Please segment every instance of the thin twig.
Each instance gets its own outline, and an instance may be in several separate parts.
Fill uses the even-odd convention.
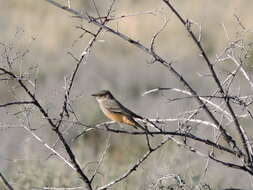
[[[7,188],[9,190],[14,190],[14,189],[5,177],[0,171],[0,177]]]
[[[142,94],[145,95],[156,92],[163,91],[168,91],[170,90],[178,92],[185,94],[190,95],[193,97],[191,93],[188,91],[176,88],[157,88],[149,90]],[[225,110],[223,109],[219,106],[211,101],[207,99],[202,96],[199,96],[200,99],[205,102],[211,105],[226,115],[231,122],[232,118],[230,114]],[[225,97],[220,97],[223,98]]]
[[[74,170],[75,170],[75,167],[67,160],[58,152],[53,148],[45,142],[37,135],[30,129],[26,126],[23,126],[23,128],[27,131],[39,142],[45,147],[53,153],[62,160],[71,168]]]
[[[9,102],[5,104],[1,104],[0,107],[1,109],[1,107],[5,107],[13,105],[29,104],[34,104],[34,102],[32,101],[16,101],[14,102]]]
[[[186,132],[185,133],[181,132],[167,131],[161,130],[163,131],[149,131],[149,134],[156,135],[171,135],[176,136],[189,138],[213,147],[220,150],[224,151],[231,154],[236,155],[240,157],[237,152],[230,149],[226,147],[211,141],[211,140],[198,137],[190,133]],[[100,130],[107,131],[115,133],[129,134],[132,135],[144,135],[147,133],[144,131],[129,131],[117,129],[110,128],[109,126],[115,123],[114,121],[107,122],[98,124],[94,126],[90,125],[87,125],[80,122],[75,122],[66,120],[66,122],[71,122],[77,125],[83,126],[87,128],[95,129]],[[155,119],[150,119],[150,121],[155,121]]]
[[[106,154],[107,153],[110,146],[110,136],[111,138],[110,134],[107,139],[106,145],[104,150],[97,165],[95,170],[90,180],[92,182],[94,179],[103,161]]]
[[[242,66],[242,64],[238,62],[234,56],[228,54],[227,57],[228,55],[228,59],[229,57],[239,68],[240,66],[240,70],[247,81],[249,82],[251,89],[253,89],[253,83],[245,70]]]
[[[49,116],[47,112],[35,96],[28,88],[21,79],[20,79],[13,73],[5,69],[0,67],[0,71],[1,71],[13,78],[17,80],[18,84],[22,87],[27,94],[32,100],[33,101],[35,106],[38,108],[42,115],[46,118],[52,129],[57,135],[64,146],[65,149],[72,162],[76,172],[77,172],[86,185],[89,190],[92,190],[91,184],[88,178],[81,169],[81,168],[77,162],[75,156],[73,152],[67,143],[61,132],[59,130],[57,126]]]
[[[170,140],[171,139],[167,139],[165,140],[160,144],[154,148],[153,149],[149,149],[143,156],[142,158],[137,161],[134,165],[123,174],[121,176],[107,184],[103,186],[98,188],[97,190],[105,190],[115,184],[121,181],[126,178],[138,168],[150,155],[158,149],[160,148]]]
[[[217,162],[228,167],[241,170],[245,171],[251,174],[252,176],[253,174],[253,172],[246,167],[247,166],[242,166],[235,164],[227,162],[217,159],[211,155],[209,155],[209,158],[213,159],[212,160]]]
[[[187,21],[185,21],[177,11],[171,4],[169,0],[163,0],[163,1],[171,10],[178,18],[185,27],[196,45],[200,51],[212,75],[212,77],[217,85],[219,89],[221,94],[224,96],[224,100],[229,111],[232,116],[234,122],[237,130],[243,143],[244,150],[246,151],[247,156],[247,160],[244,161],[251,163],[249,164],[253,164],[252,159],[252,151],[251,147],[248,147],[247,144],[243,131],[242,127],[241,127],[239,122],[230,103],[228,99],[225,98],[226,94],[216,73],[213,66],[210,61],[205,51],[195,35],[192,31]],[[224,128],[220,128],[221,131],[226,141],[229,143],[240,152],[240,150],[237,146],[235,141],[231,139],[232,137],[225,134],[226,132]]]
[[[235,140],[232,138],[218,121],[211,111],[208,108],[203,101],[199,98],[197,93],[191,86],[183,77],[183,76],[176,71],[172,65],[154,52],[153,52],[148,48],[143,45],[138,41],[130,38],[126,35],[109,27],[106,25],[104,25],[97,21],[97,19],[90,17],[92,16],[83,15],[77,11],[69,8],[60,4],[53,0],[44,0],[54,5],[55,6],[67,11],[75,15],[80,18],[81,18],[98,26],[113,34],[126,41],[142,50],[153,57],[155,61],[160,63],[165,67],[169,69],[179,81],[183,83],[196,98],[196,99],[206,112],[208,116],[212,119],[217,126],[219,126],[219,129],[222,133],[226,142],[236,149],[238,153],[238,155],[242,155],[242,154],[241,150],[237,147]]]
[[[65,112],[68,118],[69,117],[68,108],[67,110],[67,105],[69,101],[69,98],[72,87],[77,73],[81,64],[82,63],[87,62],[88,57],[91,49],[93,45],[96,41],[103,28],[101,26],[96,33],[94,33],[92,38],[89,42],[87,47],[86,47],[82,53],[80,58],[77,63],[75,68],[71,76],[69,85],[66,90],[65,97],[64,95],[64,100],[62,110],[60,114],[60,119],[57,125],[57,127],[60,127],[62,119],[63,119],[64,115]],[[111,4],[104,21],[102,22],[101,20],[101,24],[105,25],[108,21],[107,18],[108,18],[112,10],[112,7],[114,3],[114,0]],[[93,1],[95,8],[96,6],[94,0]]]

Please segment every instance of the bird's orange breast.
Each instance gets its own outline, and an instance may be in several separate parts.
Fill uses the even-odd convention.
[[[128,125],[135,126],[135,123],[134,123],[130,120],[127,118],[127,116],[121,114],[108,112],[105,112],[105,115],[110,119],[114,121],[121,122],[119,123],[124,123]]]

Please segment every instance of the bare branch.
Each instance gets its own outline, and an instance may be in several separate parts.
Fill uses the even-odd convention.
[[[48,190],[82,190],[85,188],[83,187],[68,187],[70,188],[66,187],[32,187],[32,189]]]
[[[49,116],[45,109],[43,107],[39,102],[35,96],[27,87],[23,82],[22,80],[18,78],[15,74],[3,68],[0,68],[0,72],[1,71],[13,78],[16,79],[19,84],[24,90],[31,99],[33,100],[34,104],[39,110],[46,119],[47,117],[47,120],[52,128],[52,129],[57,135],[64,146],[64,147],[70,158],[73,163],[74,167],[76,171],[80,176],[87,186],[88,190],[92,190],[91,184],[88,178],[83,172],[80,167],[75,158],[75,156],[71,149],[65,140],[62,134],[57,126]]]
[[[130,38],[127,36],[117,31],[116,31],[109,27],[100,23],[95,19],[91,17],[87,17],[87,15],[83,15],[79,13],[79,12],[62,5],[52,0],[44,0],[58,7],[71,13],[96,25],[100,27],[101,27],[107,31],[112,33],[117,36],[133,45],[139,48],[148,54],[154,57],[155,61],[159,62],[160,63],[171,71],[179,81],[183,83],[190,91],[195,97],[196,95],[196,99],[206,112],[208,115],[214,122],[217,126],[220,126],[219,130],[221,131],[226,141],[234,147],[238,151],[238,155],[242,154],[240,149],[237,147],[236,143],[231,136],[227,134],[226,130],[224,130],[223,126],[221,126],[215,117],[205,104],[198,96],[196,92],[182,76],[172,67],[171,63],[169,63],[153,52],[148,48],[144,46],[139,42]]]
[[[14,190],[14,189],[5,177],[0,171],[0,177],[7,188],[9,190]]]
[[[34,102],[32,101],[17,101],[13,102],[9,102],[5,104],[1,104],[0,107],[1,109],[1,107],[5,107],[13,105],[17,105],[28,104],[34,104]]]
[[[152,53],[153,52],[154,54],[154,44],[156,39],[159,35],[165,28],[169,20],[167,18],[166,20],[161,28],[156,32],[151,41],[150,49]]]
[[[59,153],[45,142],[37,135],[30,129],[26,126],[23,126],[23,128],[27,131],[38,141],[45,147],[55,154],[58,157],[65,162],[68,166],[74,170],[75,170],[75,167],[67,160]]]
[[[169,0],[163,0],[163,1],[171,10],[178,18],[181,22],[186,28],[191,37],[198,48],[200,50],[201,54],[206,62],[209,69],[211,71],[212,77],[217,85],[222,95],[224,96],[224,100],[232,116],[237,130],[243,143],[244,150],[246,151],[247,155],[247,160],[244,161],[249,162],[249,164],[253,164],[252,155],[252,151],[251,147],[248,147],[247,144],[243,131],[242,126],[241,128],[240,124],[228,99],[225,98],[226,96],[226,94],[215,71],[213,66],[210,61],[205,51],[195,35],[192,31],[188,24],[188,22],[184,20],[181,16],[171,4]],[[220,128],[220,129],[226,140],[230,143],[232,143],[232,146],[240,151],[238,147],[236,146],[236,142],[230,138],[232,137],[230,136],[224,135],[227,132],[222,128]]]
[[[221,164],[231,168],[243,170],[251,174],[252,176],[253,172],[252,171],[247,168],[247,167],[234,164],[227,162],[222,161],[217,159],[211,155],[209,155],[210,158],[215,161]]]
[[[242,66],[242,63],[239,63],[234,56],[228,54],[227,57],[228,55],[228,59],[229,57],[239,68],[240,66],[240,70],[247,81],[249,82],[251,89],[253,89],[253,82],[252,81],[245,70]]]
[[[91,17],[86,15],[83,15],[77,11],[69,8],[60,4],[53,0],[44,0],[54,5],[55,6],[67,11],[75,15],[80,18],[81,18],[98,26],[113,34],[126,41],[142,50],[153,57],[155,61],[157,61],[158,62],[171,71],[177,79],[185,85],[191,93],[195,96],[197,101],[203,108],[206,112],[208,116],[212,119],[217,126],[220,126],[219,129],[223,135],[227,143],[237,150],[239,156],[243,154],[236,144],[235,140],[228,134],[227,133],[225,129],[221,126],[216,118],[213,114],[208,108],[203,101],[199,98],[197,93],[183,77],[183,76],[176,71],[172,65],[154,52],[153,52],[148,48],[143,45],[138,41],[134,40],[123,34],[97,21],[97,19]],[[194,36],[196,40],[197,40],[195,36]],[[163,0],[166,2],[168,1]],[[205,51],[204,54],[205,56]]]
[[[90,180],[92,182],[97,174],[98,171],[101,165],[108,150],[110,146],[110,136],[111,138],[110,134],[107,139],[106,145],[104,150],[99,161],[93,174]]]
[[[198,137],[190,133],[184,132],[186,133],[180,132],[166,131],[162,130],[164,131],[149,131],[149,134],[156,135],[169,135],[183,137],[189,138],[205,144],[215,148],[226,152],[231,154],[236,155],[239,157],[243,156],[242,155],[238,155],[238,153],[226,147],[211,141],[211,140]],[[129,134],[132,135],[144,135],[147,133],[144,131],[140,131],[142,132],[136,131],[129,131],[117,129],[110,128],[109,126],[115,123],[114,121],[107,122],[98,124],[94,126],[84,124],[80,122],[67,121],[66,119],[67,122],[72,122],[76,124],[76,125],[80,125],[91,129],[95,129],[100,130],[107,131],[115,133]],[[154,118],[154,120],[150,119],[152,121],[156,121]]]
[[[93,35],[92,39],[89,42],[87,47],[86,47],[81,55],[81,57],[78,61],[74,70],[71,76],[69,85],[66,90],[65,96],[64,97],[64,101],[62,110],[60,114],[60,119],[57,125],[57,127],[59,127],[64,116],[64,111],[66,114],[68,118],[69,116],[69,115],[67,107],[69,97],[75,78],[77,73],[79,69],[81,63],[85,62],[86,63],[91,49],[93,45],[96,41],[103,28],[101,26],[95,34],[92,33]],[[114,1],[111,4],[103,23],[101,19],[101,24],[105,25],[108,21],[107,18],[108,18],[111,12]],[[94,6],[96,7],[95,1],[93,0]],[[97,12],[99,15],[98,11],[97,9]],[[86,28],[85,31],[87,31]]]
[[[143,15],[151,15],[156,16],[158,12],[160,12],[161,9],[157,9],[155,10],[145,11],[134,13],[121,15],[119,16],[113,16],[108,19],[111,21],[113,21],[126,18],[131,17],[133,17]]]
[[[178,92],[189,95],[192,95],[189,91],[183,90],[176,88],[155,88],[157,89],[152,89],[147,91],[144,93],[142,94],[145,95],[156,92],[162,91],[166,91],[170,90]],[[231,121],[232,119],[231,115],[225,110],[221,108],[221,107],[209,100],[205,98],[202,97],[204,96],[199,96],[200,99],[205,102],[211,105],[226,115],[229,120]],[[194,97],[193,95],[192,97]],[[211,97],[213,97],[212,95]],[[222,96],[221,98],[223,98]]]
[[[234,16],[236,19],[238,23],[244,31],[245,29],[246,31],[246,28],[242,23],[238,15],[234,14]]]
[[[121,181],[126,178],[138,168],[151,154],[152,153],[159,149],[160,148],[170,140],[171,139],[167,139],[165,140],[160,144],[154,148],[153,149],[149,149],[143,156],[140,160],[139,160],[127,171],[122,175],[116,179],[106,185],[103,186],[98,188],[97,190],[105,190],[115,184]]]

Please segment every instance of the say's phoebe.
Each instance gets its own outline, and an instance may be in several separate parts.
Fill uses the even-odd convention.
[[[98,102],[101,109],[105,115],[106,116],[110,119],[117,122],[126,124],[132,126],[136,128],[140,128],[145,131],[148,132],[148,130],[146,129],[134,120],[134,118],[143,119],[145,119],[144,118],[134,113],[125,107],[117,100],[114,97],[109,90],[102,90],[97,93],[91,95],[97,98],[96,99]]]

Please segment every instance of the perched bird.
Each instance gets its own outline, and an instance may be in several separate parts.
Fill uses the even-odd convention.
[[[139,128],[149,133],[148,130],[135,121],[134,117],[135,118],[140,119],[144,119],[144,118],[134,113],[121,104],[118,100],[116,100],[110,91],[106,90],[102,90],[97,93],[91,95],[97,98],[96,99],[98,102],[101,109],[105,115],[106,116],[110,119],[117,122],[126,124],[134,127],[135,128]]]

